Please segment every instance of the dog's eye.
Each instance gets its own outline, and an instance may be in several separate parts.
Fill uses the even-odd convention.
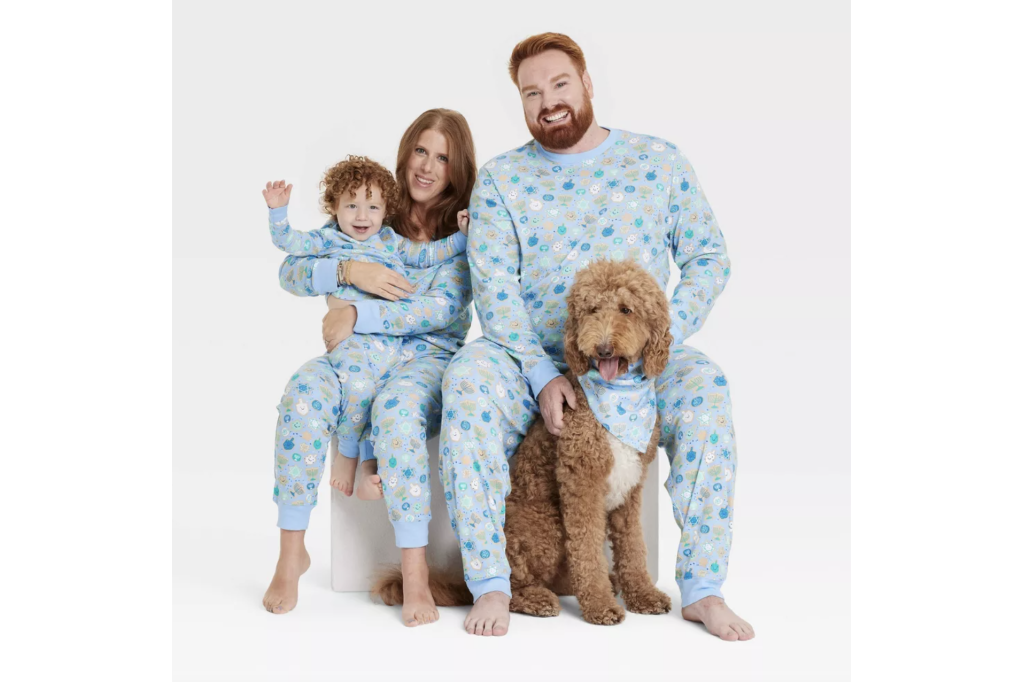
[[[631,314],[632,310],[626,307],[621,307],[620,310],[622,314],[627,315]]]

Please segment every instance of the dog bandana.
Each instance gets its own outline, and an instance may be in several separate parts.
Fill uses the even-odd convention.
[[[645,452],[651,438],[657,416],[655,382],[642,373],[642,361],[630,365],[628,372],[609,382],[602,377],[596,368],[591,368],[589,372],[578,379],[592,411],[605,429],[626,444],[640,452]]]

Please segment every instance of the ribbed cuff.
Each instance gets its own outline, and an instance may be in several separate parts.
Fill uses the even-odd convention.
[[[511,598],[510,582],[508,578],[504,577],[493,578],[475,581],[467,581],[468,588],[473,595],[474,603],[483,595],[490,592],[501,592]]]
[[[315,293],[319,295],[333,293],[339,289],[337,281],[337,270],[340,258],[316,258],[313,265],[312,286]]]
[[[425,547],[428,543],[428,531],[429,519],[425,520],[409,522],[405,521],[392,521],[395,533],[396,546],[399,548],[414,548]]]
[[[538,400],[538,396],[545,386],[553,379],[562,374],[548,357],[546,358],[525,375],[534,398]]]
[[[365,439],[359,442],[359,456],[360,462],[363,462],[376,459],[372,442]]]
[[[450,244],[456,256],[465,252],[467,243],[467,237],[460,230],[450,237],[451,241]]]
[[[277,526],[283,530],[299,531],[308,529],[310,516],[314,505],[288,505],[278,503],[278,519]]]
[[[288,205],[286,204],[283,206],[269,209],[269,218],[272,223],[277,224],[282,222],[287,219],[288,213]]]
[[[677,581],[681,591],[681,605],[683,609],[693,603],[709,596],[716,596],[724,599],[721,589],[722,582],[694,579],[687,580],[683,579]]]
[[[360,448],[359,441],[355,440],[346,440],[339,438],[337,443],[338,447],[338,453],[346,458],[355,459],[360,458]]]
[[[361,334],[374,333],[384,333],[383,321],[380,314],[380,306],[377,302],[369,300],[356,301],[353,305],[357,312],[357,318],[353,328],[353,332]]]

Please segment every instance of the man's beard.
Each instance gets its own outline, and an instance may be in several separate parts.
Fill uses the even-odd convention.
[[[567,105],[560,105],[554,109],[541,111],[538,119],[566,110],[570,111],[570,122],[549,130],[538,120],[531,121],[527,118],[527,126],[535,139],[544,149],[555,151],[570,148],[579,142],[593,122],[593,113],[591,101],[588,95],[584,95],[584,101],[582,107],[578,110],[573,109]]]

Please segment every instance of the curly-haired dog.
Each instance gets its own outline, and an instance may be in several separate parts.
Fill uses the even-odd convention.
[[[643,381],[653,382],[666,366],[671,342],[668,302],[654,278],[636,263],[599,261],[578,272],[568,297],[568,314],[564,334],[564,353],[579,409],[565,411],[561,436],[555,438],[539,418],[531,427],[511,461],[511,489],[506,501],[507,554],[511,567],[511,611],[540,616],[557,616],[561,608],[556,594],[576,594],[584,620],[597,624],[618,624],[626,615],[614,596],[620,590],[627,610],[656,615],[671,611],[671,599],[655,587],[648,573],[640,517],[642,485],[648,466],[657,453],[660,422],[657,418],[644,452],[631,447],[600,425],[578,380],[594,368],[609,384],[642,358]],[[614,566],[611,576],[603,550],[605,538],[610,536]]]

